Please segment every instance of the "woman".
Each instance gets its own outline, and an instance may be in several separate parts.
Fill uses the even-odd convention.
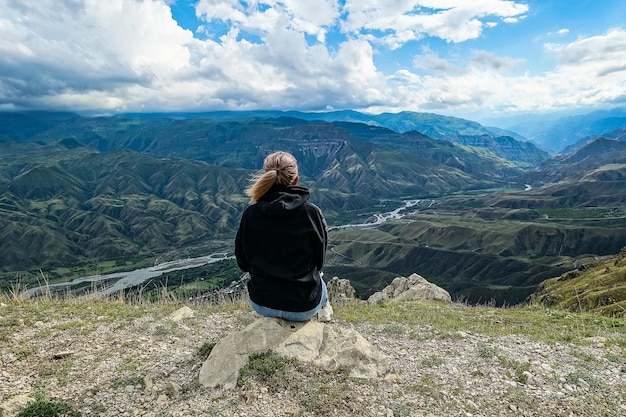
[[[263,172],[253,178],[253,182],[246,192],[251,198],[251,204],[243,213],[235,241],[235,255],[240,268],[251,276],[248,286],[251,307],[258,313],[264,316],[281,318],[290,321],[307,321],[321,310],[319,320],[328,321],[332,312],[321,270],[324,264],[327,241],[327,225],[320,209],[309,201],[309,192],[307,188],[297,185],[299,180],[297,160],[287,152],[275,152],[265,158]]]

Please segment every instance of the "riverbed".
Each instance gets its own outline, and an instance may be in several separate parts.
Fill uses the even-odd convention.
[[[73,290],[80,288],[84,289],[91,296],[106,296],[115,294],[125,289],[139,285],[152,278],[174,271],[199,267],[226,260],[235,259],[233,255],[226,252],[219,252],[199,257],[180,259],[159,263],[153,266],[125,272],[86,276],[62,283],[50,284],[26,290],[28,297],[36,297],[48,293],[69,293]],[[402,218],[412,212],[411,208],[419,204],[422,200],[406,200],[402,206],[391,211],[372,215],[372,220],[367,222],[329,227],[329,231],[348,228],[368,228],[378,226],[388,221]],[[432,207],[434,199],[429,203]]]

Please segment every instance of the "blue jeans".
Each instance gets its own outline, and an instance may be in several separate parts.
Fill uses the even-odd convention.
[[[321,279],[322,291],[322,296],[319,304],[314,308],[308,311],[302,312],[293,312],[274,309],[258,305],[251,300],[250,301],[251,307],[259,314],[266,317],[280,318],[288,321],[301,322],[308,321],[314,316],[315,316],[328,300],[328,294],[326,285],[323,279]]]

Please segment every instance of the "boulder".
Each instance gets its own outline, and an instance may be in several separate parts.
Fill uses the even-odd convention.
[[[386,287],[382,290],[371,295],[368,299],[368,304],[376,304],[383,300],[396,301],[431,300],[439,300],[451,302],[450,294],[442,288],[428,281],[419,275],[414,273],[407,278],[403,277],[397,277]]]
[[[303,322],[291,322],[280,319],[262,317],[238,332],[232,333],[217,343],[202,366],[199,375],[199,383],[206,387],[216,387],[235,388],[240,369],[247,364],[250,355],[270,350],[282,356],[295,358],[303,362],[310,363],[328,370],[346,369],[350,376],[357,378],[375,378],[384,376],[389,370],[389,359],[355,330],[341,328],[315,321]]]
[[[327,286],[329,297],[330,303],[336,305],[340,305],[345,304],[346,301],[356,298],[356,291],[351,285],[350,281],[346,279],[340,279],[336,276],[327,282]]]
[[[169,319],[175,322],[179,322],[184,319],[194,317],[194,313],[192,309],[186,306],[183,306],[183,307],[177,310],[170,315]]]

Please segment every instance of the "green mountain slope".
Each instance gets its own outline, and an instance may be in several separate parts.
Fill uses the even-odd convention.
[[[529,301],[533,303],[539,303],[547,306],[574,312],[590,312],[608,316],[623,317],[626,313],[626,248],[624,248],[618,256],[608,259],[580,265],[577,269],[563,274],[559,277],[552,278],[543,282],[535,293],[531,296]]]
[[[542,281],[570,270],[582,259],[614,254],[626,245],[626,188],[624,180],[615,180],[606,176],[587,177],[587,180],[559,184],[533,190],[485,195],[444,197],[419,205],[414,213],[399,220],[388,222],[374,229],[347,229],[331,234],[332,249],[329,258],[329,273],[350,278],[361,296],[366,296],[388,284],[396,276],[416,272],[446,289],[456,297],[464,298],[473,303],[493,301],[499,304],[515,304],[524,301]]]
[[[162,252],[173,248],[182,247],[230,234],[236,226],[239,214],[247,202],[242,193],[247,171],[230,170],[200,162],[169,159],[158,159],[129,151],[100,152],[86,147],[67,149],[57,144],[46,146],[28,146],[23,152],[17,145],[3,152],[7,157],[0,167],[0,270],[7,271],[75,264],[89,260],[125,258]]]
[[[123,144],[117,143],[118,148],[126,148],[141,151],[150,145],[151,140],[159,136],[157,131],[168,131],[167,137],[185,135],[185,131],[194,131],[203,127],[196,121],[211,121],[225,124],[223,133],[227,133],[234,122],[249,124],[264,122],[274,123],[278,120],[291,120],[300,123],[312,122],[318,125],[320,121],[333,122],[348,122],[382,127],[401,133],[414,131],[439,140],[446,140],[461,144],[482,147],[503,158],[525,167],[535,164],[548,158],[548,154],[540,150],[531,143],[499,135],[476,122],[437,114],[408,112],[373,115],[350,111],[314,113],[268,111],[251,111],[247,112],[213,112],[197,114],[144,114],[130,115],[108,118],[86,118],[75,123],[65,123],[52,134],[56,139],[60,132],[85,138],[84,142],[102,150],[107,149],[106,139],[115,136],[125,136]],[[46,140],[46,134],[41,134],[39,140]],[[5,115],[0,112],[0,123]]]
[[[371,229],[354,228],[331,231],[328,274],[350,279],[362,297],[387,285],[396,276],[416,272],[470,302],[516,303],[524,300],[541,281],[569,270],[580,257],[613,254],[626,244],[624,166],[606,159],[619,154],[612,144],[563,159],[554,158],[537,171],[520,178],[520,164],[501,158],[484,147],[466,146],[434,139],[414,131],[402,133],[364,123],[311,121],[291,117],[231,119],[203,117],[176,120],[171,118],[84,118],[70,117],[19,135],[8,134],[0,149],[0,268],[3,273],[74,265],[101,260],[117,260],[158,255],[180,249],[182,254],[216,240],[232,241],[239,215],[248,202],[243,193],[249,174],[260,167],[265,154],[280,149],[292,152],[299,161],[303,183],[312,189],[314,202],[322,208],[331,225],[364,222],[369,214],[391,210],[407,199],[421,199],[413,214]],[[533,184],[566,175],[560,183],[521,192],[520,181]],[[512,151],[524,153],[525,149],[505,139],[501,143]],[[493,142],[488,136],[474,135],[474,140]],[[493,194],[493,188],[509,188],[508,193]]]
[[[460,190],[480,189],[498,184],[497,178],[447,165],[417,154],[402,154],[395,150],[359,140],[341,127],[327,123],[316,124],[290,119],[249,123],[202,120],[156,120],[153,125],[145,120],[77,119],[38,133],[24,143],[6,142],[0,149],[5,157],[0,165],[0,209],[2,213],[1,271],[10,271],[78,264],[82,262],[140,256],[200,244],[204,241],[234,236],[239,215],[248,202],[243,192],[250,170],[260,167],[266,154],[277,149],[289,150],[298,158],[304,183],[311,187],[316,201],[332,222],[352,212],[371,210],[380,200],[436,196]],[[495,167],[495,163],[487,159],[486,166]],[[83,141],[100,149],[83,146]],[[249,168],[233,170],[227,166]],[[457,152],[471,153],[459,148]]]
[[[612,140],[601,138],[591,142],[569,154],[561,155],[556,156],[536,167],[534,171],[525,174],[525,181],[531,184],[537,184],[556,183],[566,180],[570,181],[575,180],[579,180],[594,171],[623,171],[623,168],[626,164],[626,141]],[[619,173],[613,174],[619,176]]]

